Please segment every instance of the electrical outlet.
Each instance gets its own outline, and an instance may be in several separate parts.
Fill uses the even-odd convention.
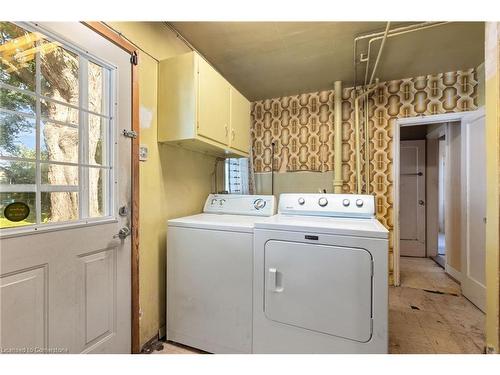
[[[148,158],[148,147],[145,145],[140,145],[139,150],[139,160],[142,161],[146,161]]]

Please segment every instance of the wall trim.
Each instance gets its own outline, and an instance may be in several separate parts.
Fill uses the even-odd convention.
[[[131,98],[132,103],[131,124],[132,129],[137,133],[137,137],[132,140],[131,149],[131,183],[132,187],[131,196],[131,303],[131,349],[132,353],[140,353],[140,322],[139,289],[139,182],[139,137],[140,133],[139,114],[139,88],[138,65],[131,63],[131,85],[132,89]],[[90,22],[81,22],[86,26],[98,34],[116,45],[131,54],[137,56],[139,51],[135,46],[107,26],[102,22],[95,21]]]
[[[445,272],[450,276],[457,281],[457,282],[462,283],[462,273],[454,268],[450,265],[447,262],[445,265]]]

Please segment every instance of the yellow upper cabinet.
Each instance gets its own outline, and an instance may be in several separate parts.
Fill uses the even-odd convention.
[[[250,145],[250,126],[251,122],[250,113],[250,102],[240,93],[235,89],[231,87],[230,94],[230,147],[245,153],[249,153]]]
[[[173,142],[188,148],[222,156],[248,156],[250,145],[250,103],[196,52],[190,52],[160,62],[158,105],[158,142]]]
[[[199,57],[198,76],[198,121],[197,128],[199,135],[207,138],[224,145],[229,145],[230,109],[230,86],[228,82],[203,59]]]

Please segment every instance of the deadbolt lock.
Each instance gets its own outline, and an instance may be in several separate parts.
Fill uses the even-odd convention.
[[[118,212],[120,216],[124,217],[128,215],[129,211],[126,205],[124,205],[119,208]]]

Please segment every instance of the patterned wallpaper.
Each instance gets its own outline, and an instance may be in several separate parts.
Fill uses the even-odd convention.
[[[393,183],[392,168],[392,128],[398,118],[474,110],[478,107],[478,84],[477,73],[474,68],[462,71],[450,72],[391,81],[380,83],[379,87],[370,97],[369,105],[371,181],[371,190],[376,196],[376,217],[390,230],[390,271],[392,276]],[[254,169],[256,173],[271,171],[271,142],[275,142],[274,170],[279,172],[296,171],[329,171],[333,169],[333,144],[334,140],[333,125],[333,90],[256,101],[252,105],[252,137]],[[348,193],[355,191],[354,95],[353,88],[344,88],[342,101],[343,113],[342,125],[343,129],[342,167],[344,183],[343,190]]]

